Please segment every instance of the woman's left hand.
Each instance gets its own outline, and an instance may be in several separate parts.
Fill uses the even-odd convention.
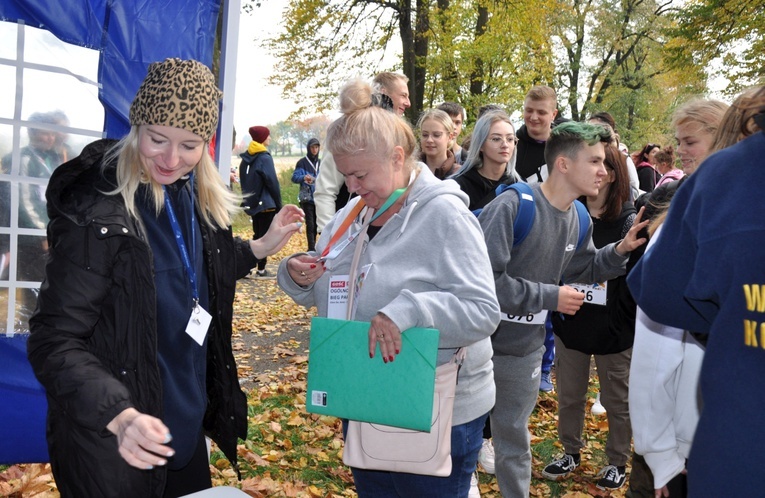
[[[294,205],[284,205],[274,218],[266,234],[259,239],[250,241],[250,246],[253,253],[257,258],[262,259],[277,252],[283,247],[293,234],[299,230],[302,226],[304,218],[304,212],[298,207]]]
[[[382,313],[378,313],[372,318],[369,330],[369,350],[370,358],[374,357],[377,343],[379,342],[383,360],[385,363],[394,361],[395,355],[400,353],[402,345],[402,336],[401,332],[391,319]]]

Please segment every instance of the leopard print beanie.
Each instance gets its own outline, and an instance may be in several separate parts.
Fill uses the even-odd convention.
[[[184,60],[176,58],[169,58],[164,61],[150,64],[147,75],[139,88],[130,108],[129,116],[130,124],[134,126],[145,124],[156,125],[163,125],[187,130],[209,141],[216,130],[218,120],[219,104],[222,93],[216,86],[213,74],[206,66],[196,60]]]

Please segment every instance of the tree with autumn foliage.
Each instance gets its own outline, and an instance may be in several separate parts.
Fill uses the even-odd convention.
[[[669,64],[680,69],[690,66],[702,66],[708,68],[712,76],[721,76],[730,82],[724,93],[733,96],[743,89],[762,81],[765,76],[765,5],[762,0],[690,0],[674,14],[674,24],[667,34],[672,37],[666,48],[666,56]]]
[[[553,74],[549,49],[544,38],[544,17],[536,14],[543,3],[514,5],[509,2],[450,0],[400,0],[387,2],[380,0],[295,0],[285,13],[286,31],[266,43],[279,60],[272,82],[283,86],[285,95],[314,106],[317,112],[333,108],[339,86],[352,77],[370,78],[379,71],[401,69],[409,78],[411,108],[406,113],[413,122],[424,107],[431,107],[444,100],[459,100],[470,110],[490,101],[501,102],[516,101],[535,81],[549,81]],[[401,51],[399,67],[386,67],[382,61],[390,51]]]
[[[621,126],[622,140],[638,144],[649,137],[655,137],[665,131],[668,118],[677,102],[690,94],[704,93],[706,79],[701,66],[671,67],[665,64],[663,47],[667,40],[666,31],[671,25],[674,0],[623,0],[616,2],[597,0],[558,0],[557,7],[550,16],[550,29],[556,56],[556,80],[554,84],[572,119],[582,121],[594,112],[609,111]]]
[[[581,121],[594,111],[609,111],[619,123],[624,140],[631,144],[664,134],[670,139],[667,123],[675,107],[692,96],[707,94],[709,77],[720,75],[731,79],[731,93],[763,76],[765,15],[761,0],[541,0],[535,2],[502,0],[293,0],[284,13],[285,31],[265,43],[278,60],[272,81],[282,86],[286,97],[303,104],[299,116],[335,108],[338,88],[351,77],[369,78],[383,70],[401,71],[408,76],[411,104],[406,116],[414,122],[421,111],[447,100],[460,102],[473,118],[480,106],[488,103],[503,104],[511,113],[519,110],[526,90],[535,84],[546,84],[558,90],[562,115]]]

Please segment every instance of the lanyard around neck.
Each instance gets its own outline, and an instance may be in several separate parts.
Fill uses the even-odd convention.
[[[322,252],[321,257],[325,259],[334,259],[372,222],[378,218],[383,214],[407,191],[408,187],[395,190],[375,213],[372,217],[367,219],[359,230],[351,234],[345,239],[337,243],[361,211],[365,205],[364,199],[360,199],[335,232],[329,243]]]
[[[199,301],[199,293],[194,263],[192,258],[196,258],[196,248],[195,225],[196,225],[194,203],[194,178],[192,173],[189,180],[191,188],[191,220],[190,237],[192,250],[190,254],[186,246],[178,219],[170,201],[167,191],[166,186],[163,185],[165,207],[174,233],[174,237],[179,250],[182,262],[190,282],[194,307],[196,307]]]

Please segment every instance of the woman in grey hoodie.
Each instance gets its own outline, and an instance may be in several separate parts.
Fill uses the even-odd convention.
[[[457,348],[467,347],[467,355],[459,373],[454,406],[452,437],[452,474],[447,478],[352,468],[359,496],[467,497],[481,442],[484,423],[495,399],[490,338],[500,319],[493,277],[482,233],[474,215],[467,208],[468,198],[454,182],[437,180],[426,166],[415,161],[416,141],[410,126],[399,117],[373,105],[372,88],[355,80],[344,87],[340,96],[342,116],[329,127],[327,144],[350,190],[358,195],[326,225],[317,244],[317,252],[299,253],[281,262],[277,282],[297,303],[318,308],[318,315],[372,322],[369,331],[369,355],[373,356],[379,343],[384,362],[393,361],[402,348],[401,334],[413,327],[430,327],[440,330],[438,365],[448,362]],[[347,281],[355,251],[360,243],[359,274],[364,276],[351,313],[330,298],[330,287]],[[344,249],[342,243],[358,233]]]

